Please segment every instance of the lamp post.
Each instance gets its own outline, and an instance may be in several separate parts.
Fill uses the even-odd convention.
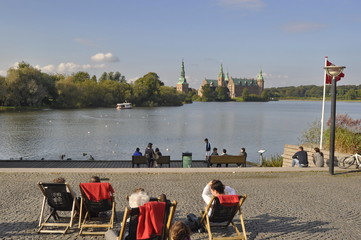
[[[330,134],[330,138],[329,159],[330,162],[329,165],[329,171],[331,175],[334,175],[334,162],[335,142],[335,128],[336,108],[336,77],[340,75],[344,69],[346,67],[344,66],[328,66],[323,68],[325,69],[328,75],[332,76],[331,97],[331,117]]]

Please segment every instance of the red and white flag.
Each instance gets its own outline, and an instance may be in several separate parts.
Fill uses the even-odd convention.
[[[332,84],[332,76],[331,76],[327,74],[325,74],[325,83],[328,84]],[[342,80],[340,79],[345,76],[344,73],[340,73],[336,78],[336,81]],[[326,66],[333,66],[335,65],[330,62],[331,61],[326,60]]]

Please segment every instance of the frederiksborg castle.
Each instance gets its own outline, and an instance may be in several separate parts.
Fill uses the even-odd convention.
[[[245,88],[248,88],[249,94],[253,94],[260,95],[264,89],[264,79],[262,75],[262,71],[261,69],[257,76],[257,79],[237,78],[230,77],[228,73],[224,74],[223,70],[223,66],[221,65],[220,71],[217,79],[204,79],[198,91],[198,95],[202,96],[202,87],[207,84],[214,89],[220,86],[227,87],[231,98],[238,97],[242,96],[242,93]],[[181,76],[177,84],[177,91],[179,91],[187,93],[189,88],[188,84],[185,77],[184,63],[182,60],[182,65]]]

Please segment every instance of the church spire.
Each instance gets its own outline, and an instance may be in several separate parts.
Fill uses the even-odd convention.
[[[178,82],[180,84],[188,83],[186,82],[185,73],[184,65],[184,61],[182,58],[182,60],[181,75]]]

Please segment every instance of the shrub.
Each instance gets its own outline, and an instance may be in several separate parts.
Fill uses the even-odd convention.
[[[273,155],[269,158],[263,160],[262,165],[262,167],[282,167],[283,161],[283,157],[278,154],[274,154],[276,155]]]
[[[335,121],[336,128],[335,131],[335,151],[352,154],[356,152],[361,152],[361,119],[354,120],[346,114],[342,115],[337,115]],[[326,139],[326,147],[329,147],[330,143],[330,129],[327,129],[325,133]],[[331,124],[330,119],[327,123],[328,127]]]

